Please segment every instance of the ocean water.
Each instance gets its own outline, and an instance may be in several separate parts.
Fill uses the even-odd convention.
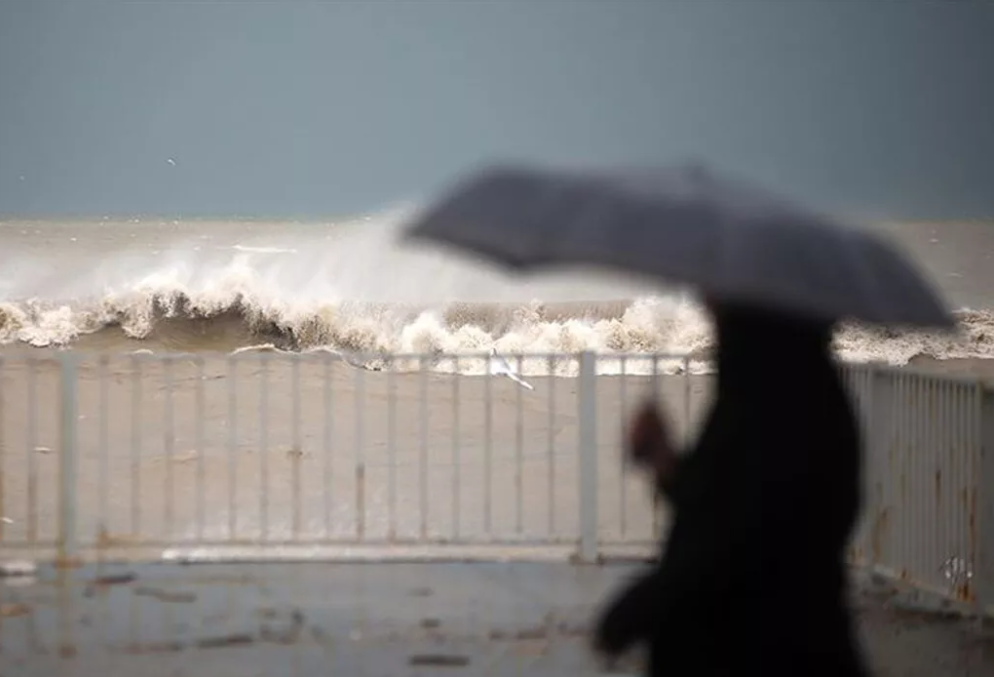
[[[502,354],[568,352],[590,349],[610,353],[663,353],[691,355],[695,369],[704,369],[713,338],[708,318],[689,292],[601,274],[575,273],[517,279],[490,267],[444,251],[400,245],[396,239],[407,210],[400,209],[341,222],[284,222],[249,220],[93,219],[0,220],[0,343],[5,351],[73,347],[84,350],[135,351],[331,350],[340,352],[461,354],[496,350]],[[840,329],[835,343],[842,359],[903,365],[917,358],[970,360],[994,358],[994,222],[873,224],[918,262],[958,314],[960,332],[953,336],[874,330],[852,325]]]

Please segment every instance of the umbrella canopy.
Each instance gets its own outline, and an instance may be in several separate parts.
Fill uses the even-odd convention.
[[[429,240],[483,256],[515,270],[534,271],[566,266],[589,265],[693,286],[709,297],[830,320],[851,319],[877,324],[949,328],[954,322],[935,292],[902,255],[873,234],[833,222],[827,218],[799,208],[743,182],[722,176],[697,164],[670,167],[593,172],[569,172],[510,166],[493,168],[475,176],[420,214],[405,234],[405,239]]]

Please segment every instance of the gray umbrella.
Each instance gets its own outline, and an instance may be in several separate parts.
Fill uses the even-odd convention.
[[[798,208],[753,187],[694,165],[663,168],[581,173],[508,166],[491,169],[475,176],[422,213],[406,233],[404,238],[430,240],[485,257],[522,272],[556,267],[590,265],[694,286],[707,296],[833,320],[848,318],[876,324],[948,327],[954,322],[937,295],[903,256],[872,234],[845,226]]]

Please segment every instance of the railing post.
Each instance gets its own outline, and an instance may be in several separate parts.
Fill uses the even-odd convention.
[[[62,566],[70,566],[74,563],[77,550],[77,519],[78,499],[77,491],[78,461],[77,434],[78,417],[77,384],[78,358],[74,352],[67,351],[61,354],[60,432],[59,519],[58,563]]]
[[[977,525],[978,545],[975,579],[978,607],[981,615],[994,613],[994,388],[983,387],[982,395],[981,426],[981,434],[979,454],[979,478],[977,478],[977,515],[975,515]]]
[[[889,450],[892,420],[894,413],[894,386],[890,372],[874,365],[870,367],[867,403],[864,412],[866,424],[864,431],[864,460],[863,513],[866,526],[864,549],[865,562],[872,574],[878,573],[881,566],[890,566],[894,563],[889,560],[891,549],[887,517],[888,502],[891,498],[886,494],[888,483],[883,481],[890,476]]]
[[[598,558],[598,489],[597,482],[598,468],[596,371],[597,355],[591,352],[585,352],[580,355],[577,396],[578,408],[579,508],[580,538],[578,558],[581,563],[595,563]]]

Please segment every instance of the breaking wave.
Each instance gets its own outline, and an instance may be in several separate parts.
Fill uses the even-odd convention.
[[[486,303],[452,303],[433,307],[349,302],[307,305],[259,300],[242,292],[197,294],[181,289],[141,289],[125,294],[114,294],[86,303],[53,303],[38,299],[0,304],[0,343],[48,347],[71,346],[115,350],[287,350],[331,349],[337,352],[431,354],[482,353],[494,349],[503,354],[599,352],[680,354],[705,362],[712,347],[712,327],[705,312],[692,300],[668,297],[648,297],[625,301],[508,304]],[[944,359],[994,358],[994,311],[961,310],[957,314],[962,330],[956,337],[845,326],[836,335],[836,349],[841,359],[903,365],[917,357]]]
[[[525,291],[544,300],[509,301],[506,281],[495,284],[470,268],[458,269],[442,254],[418,262],[392,250],[394,229],[363,223],[350,242],[340,227],[277,227],[273,239],[200,247],[206,240],[167,243],[165,249],[141,253],[105,252],[96,263],[73,253],[81,263],[67,273],[43,256],[34,261],[13,253],[3,267],[10,277],[0,285],[0,345],[132,351],[138,349],[157,351],[329,350],[338,352],[436,354],[484,353],[496,349],[500,354],[600,352],[689,354],[700,366],[706,362],[712,346],[712,328],[705,313],[692,299],[678,294],[653,296],[623,290],[612,300],[571,300],[588,297],[584,285],[566,284],[556,292],[532,286]],[[887,331],[847,325],[837,333],[836,350],[844,360],[903,365],[920,356],[940,360],[994,357],[994,310],[966,310],[957,313],[962,331],[956,336]],[[450,289],[460,289],[465,297],[488,301],[426,302],[428,296],[446,297]],[[144,228],[122,223],[120,239],[142,237]],[[196,224],[195,234],[209,227]],[[21,237],[33,237],[25,227]]]

